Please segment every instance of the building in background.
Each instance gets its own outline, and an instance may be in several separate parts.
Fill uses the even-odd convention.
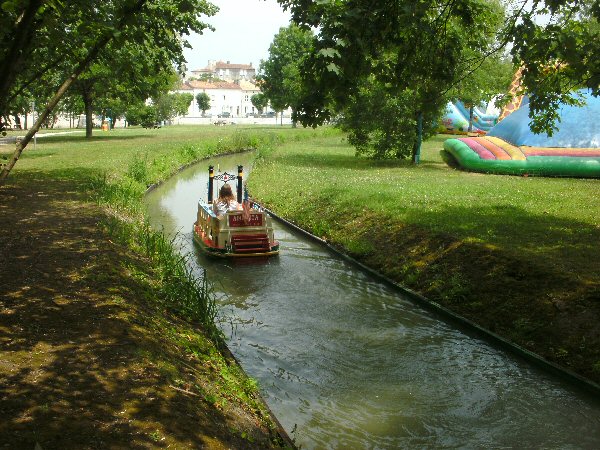
[[[202,112],[199,108],[195,97],[200,93],[204,92],[209,96],[210,102],[210,109],[204,112],[204,117],[218,117],[224,115],[228,117],[245,117],[257,114],[258,112],[252,103],[252,96],[260,92],[260,89],[254,84],[248,81],[240,80],[234,82],[220,81],[210,81],[190,80],[183,83],[181,87],[175,92],[188,93],[193,94],[194,100],[188,109],[188,114],[180,119],[178,123],[193,123],[203,117]]]
[[[186,76],[186,81],[197,79],[201,80],[210,79],[217,79],[231,82],[243,80],[248,81],[254,81],[256,76],[256,69],[251,64],[233,64],[229,61],[225,62],[221,61],[208,60],[208,65],[204,68],[190,71]]]

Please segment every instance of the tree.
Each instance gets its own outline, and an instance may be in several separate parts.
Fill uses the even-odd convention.
[[[188,93],[167,93],[152,101],[156,110],[156,118],[158,122],[168,121],[178,116],[182,116],[187,114],[190,105],[193,100],[193,95]]]
[[[125,113],[126,121],[127,119],[128,124],[133,126],[140,125],[145,127],[149,127],[154,126],[157,122],[156,108],[152,105],[146,105],[145,102],[139,101],[140,102],[133,103],[129,105]]]
[[[310,30],[304,29],[292,24],[288,27],[281,27],[269,48],[269,58],[265,61],[261,61],[259,69],[261,73],[257,78],[262,92],[271,104],[275,111],[282,111],[290,106],[294,112],[298,107],[301,78],[300,73],[303,61],[310,53],[312,49],[313,34]]]
[[[193,31],[199,32],[210,26],[199,20],[200,14],[213,15],[216,11],[215,7],[204,0],[114,0],[110,2],[91,2],[84,0],[73,0],[67,3],[60,0],[9,0],[1,2],[2,14],[0,18],[0,118],[5,117],[8,105],[31,85],[38,84],[44,75],[52,71],[63,74],[42,114],[31,129],[17,145],[11,159],[0,174],[0,184],[5,180],[25,147],[70,87],[97,58],[110,42],[115,42],[115,48],[128,42],[141,42],[149,48],[161,48],[172,56],[171,63],[183,63],[182,47],[187,43],[182,37]],[[4,129],[4,121],[1,119],[0,128]]]
[[[347,127],[358,127],[356,135],[364,153],[369,146],[373,156],[408,156],[412,148],[413,160],[418,161],[422,130],[429,128],[428,122],[438,117],[446,103],[451,87],[467,74],[493,51],[497,32],[504,19],[503,9],[499,1],[467,0],[455,2],[420,0],[402,0],[335,2],[280,0],[281,4],[291,9],[293,20],[301,26],[317,28],[319,32],[314,41],[314,49],[303,61],[299,98],[294,116],[305,125],[317,126],[340,114]],[[404,100],[401,111],[405,117],[401,120],[383,117],[383,113],[397,115],[399,111],[394,106],[399,98]],[[378,106],[381,112],[367,116],[360,114],[363,120],[355,120],[362,103],[364,108],[376,111]],[[394,147],[384,152],[377,149],[384,144]]]
[[[373,75],[366,78],[348,100],[341,115],[336,121],[341,129],[348,133],[348,142],[355,147],[357,155],[366,155],[377,159],[390,158],[405,158],[412,153],[417,137],[418,130],[415,121],[415,112],[421,105],[415,105],[419,97],[415,92],[409,89],[401,89],[395,92],[377,80]],[[442,105],[442,100],[436,103],[429,103],[427,109],[423,111],[425,128],[421,130],[423,136],[428,137],[436,133],[439,116],[438,112]]]
[[[484,102],[489,102],[494,96],[500,96],[507,91],[514,75],[515,69],[511,61],[506,57],[502,55],[493,55],[483,60],[485,61],[466,77],[458,82],[450,92],[451,97],[456,100],[461,100],[469,109],[470,114],[469,121],[469,131],[473,130],[472,129],[474,106]]]
[[[124,109],[121,105],[131,102],[144,101],[150,97],[157,98],[166,93],[179,82],[179,76],[174,72],[172,60],[174,56],[169,54],[162,48],[148,47],[145,43],[128,42],[117,47],[109,46],[100,54],[98,59],[84,72],[74,84],[69,95],[74,96],[80,96],[83,102],[86,119],[86,137],[92,137],[92,121],[95,114],[105,117],[110,111],[113,116],[119,109],[122,113]]]
[[[202,111],[202,115],[204,116],[206,110],[210,109],[210,99],[209,95],[205,92],[201,92],[196,95],[196,101],[198,105],[198,108]]]
[[[260,114],[262,114],[263,110],[267,107],[268,103],[268,100],[264,93],[258,93],[253,95],[252,94],[251,101],[252,103],[259,113]]]
[[[574,90],[580,88],[588,88],[594,96],[600,95],[600,28],[598,22],[600,18],[600,0],[546,0],[545,3],[534,1],[531,11],[523,14],[522,19],[513,32],[513,57],[516,64],[523,67],[522,78],[523,91],[529,95],[529,105],[532,131],[545,132],[551,135],[558,127],[560,104],[580,104],[581,100]],[[546,14],[549,20],[542,24],[535,20],[539,13]]]
[[[477,67],[486,56],[511,44],[511,52],[515,66],[523,66],[523,87],[530,97],[530,114],[534,131],[545,131],[551,133],[558,117],[558,109],[561,102],[574,104],[580,102],[573,90],[578,87],[588,87],[594,95],[600,95],[600,41],[599,36],[600,0],[543,0],[504,2],[516,6],[508,13],[494,50],[489,47],[489,37],[485,36],[482,44],[476,41],[478,35],[487,34],[489,19],[495,20],[485,11],[490,4],[492,14],[497,7],[494,3],[481,0],[464,0],[452,2],[416,0],[370,2],[365,0],[349,2],[333,2],[306,0],[277,0],[286,9],[291,10],[293,21],[298,24],[319,29],[319,36],[314,56],[303,72],[308,74],[303,104],[298,117],[307,125],[317,125],[329,119],[332,110],[327,105],[343,105],[360,84],[359,80],[370,70],[370,61],[378,58],[386,48],[396,47],[398,58],[396,72],[400,72],[400,83],[405,84],[406,74],[415,73],[415,79],[420,80],[423,74],[413,62],[447,56],[447,64],[431,77],[425,77],[442,85],[444,89],[451,89],[460,79],[451,73],[468,74],[468,66]],[[478,56],[474,59],[464,52],[455,52],[456,44],[464,50],[472,46]],[[471,31],[475,40],[455,32],[461,29]],[[541,25],[535,18],[544,13],[550,20]],[[408,69],[403,75],[400,66],[404,66]]]

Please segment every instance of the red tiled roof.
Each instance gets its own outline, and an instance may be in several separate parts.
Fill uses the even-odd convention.
[[[212,82],[197,80],[192,80],[185,83],[193,89],[231,89],[240,90],[241,88],[239,85],[231,82],[222,82],[224,81],[216,82]]]
[[[254,70],[253,66],[249,64],[234,64],[226,63],[222,61],[218,61],[215,65],[216,70],[217,69],[237,69]]]

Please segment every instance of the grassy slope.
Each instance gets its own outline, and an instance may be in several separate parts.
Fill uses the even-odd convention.
[[[114,223],[108,228],[117,232],[111,205],[104,211],[90,201],[92,181],[103,175],[140,194],[147,184],[164,178],[182,165],[202,156],[237,149],[244,143],[276,141],[280,129],[267,127],[252,131],[262,137],[248,138],[248,130],[201,127],[176,127],[157,130],[132,129],[101,133],[88,142],[80,134],[39,139],[35,150],[27,148],[7,183],[0,191],[0,221],[3,231],[0,240],[5,265],[0,273],[0,340],[2,344],[0,379],[3,395],[0,441],[12,446],[33,446],[36,442],[68,449],[80,446],[161,446],[222,448],[271,447],[273,425],[262,405],[253,398],[257,388],[228,356],[223,356],[198,328],[166,311],[160,300],[160,284],[151,260],[136,253],[117,235],[104,235],[97,222]],[[0,155],[10,153],[10,146],[0,147]]]
[[[600,379],[600,180],[519,177],[477,174],[453,170],[442,161],[439,152],[446,137],[438,136],[424,144],[421,164],[417,168],[406,162],[379,162],[355,157],[352,149],[337,135],[306,142],[284,145],[265,155],[260,165],[255,168],[249,184],[252,193],[274,211],[346,250],[357,258],[403,284],[527,348],[596,381]]]

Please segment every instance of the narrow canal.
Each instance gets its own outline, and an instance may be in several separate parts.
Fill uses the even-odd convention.
[[[178,233],[182,251],[194,253],[191,262],[200,270],[205,268],[217,291],[223,315],[228,317],[221,327],[229,339],[228,345],[249,375],[258,380],[263,396],[283,426],[303,449],[340,448],[600,448],[600,402],[556,377],[459,329],[434,314],[423,309],[292,230],[276,225],[275,233],[281,244],[281,255],[260,264],[244,264],[206,259],[193,247],[191,230],[198,198],[206,198],[208,163],[234,174],[238,164],[243,164],[248,175],[252,154],[216,158],[185,170],[146,196],[152,224],[170,234]]]

